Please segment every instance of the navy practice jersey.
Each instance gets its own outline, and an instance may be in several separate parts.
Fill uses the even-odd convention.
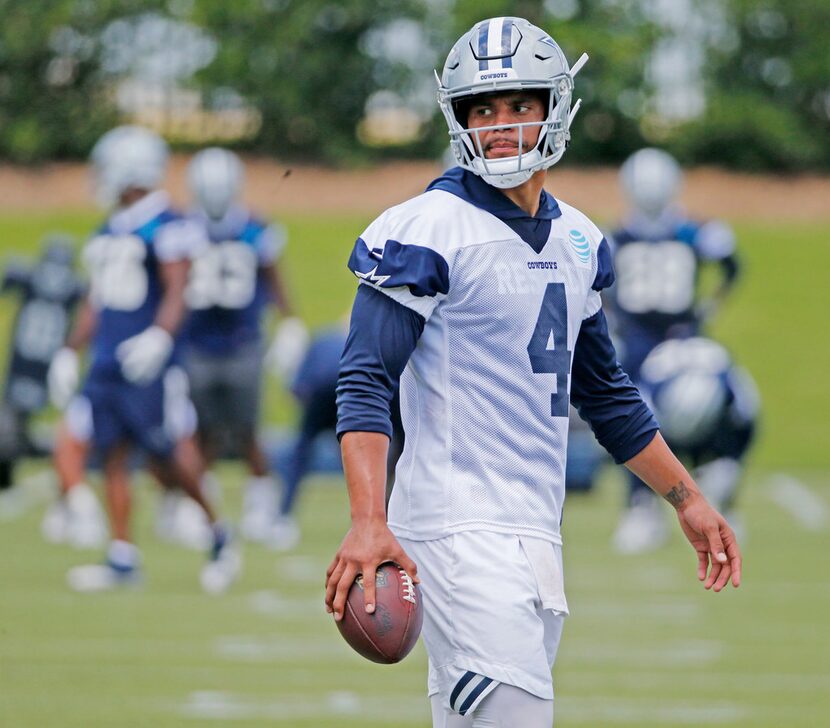
[[[569,399],[574,402],[602,442],[620,462],[634,456],[651,440],[657,427],[649,411],[617,363],[601,309],[600,291],[613,281],[610,254],[601,232],[580,212],[543,192],[537,216],[531,217],[500,192],[472,174],[455,167],[433,183],[424,194],[386,211],[367,228],[356,243],[348,266],[360,280],[338,385],[338,432],[371,431],[390,433],[389,405],[399,376],[405,443],[389,505],[389,524],[398,535],[416,539],[435,538],[468,529],[531,535],[558,543],[564,491]]]
[[[4,400],[18,412],[32,413],[47,405],[46,375],[54,353],[62,346],[68,330],[72,312],[84,289],[73,270],[71,249],[49,248],[42,259],[32,268],[10,267],[5,273],[2,290],[15,291],[22,301],[12,329],[9,366],[7,372]]]
[[[619,318],[622,336],[626,336],[626,327],[630,325],[638,332],[645,330],[659,339],[664,339],[673,327],[690,326],[694,331],[696,294],[701,261],[716,261],[723,264],[727,278],[735,275],[735,240],[731,229],[721,222],[713,221],[701,224],[690,220],[673,211],[657,222],[634,218],[613,234],[611,240],[616,278],[612,293],[615,312]]]
[[[200,226],[171,209],[168,196],[163,191],[156,191],[144,197],[129,207],[116,212],[105,222],[86,246],[82,257],[90,275],[90,301],[97,311],[98,322],[91,346],[92,361],[90,376],[111,376],[121,378],[121,368],[116,356],[116,348],[125,340],[142,332],[154,323],[163,293],[159,269],[162,263],[192,258],[206,244],[204,232]]]
[[[262,268],[274,263],[284,250],[286,237],[282,228],[262,222],[245,210],[236,206],[231,208],[222,220],[213,221],[199,211],[191,217],[207,230],[210,243],[194,261],[187,292],[187,300],[192,312],[187,327],[187,340],[194,348],[209,353],[220,354],[232,352],[238,346],[258,341],[261,334],[262,314],[270,299],[270,290]]]

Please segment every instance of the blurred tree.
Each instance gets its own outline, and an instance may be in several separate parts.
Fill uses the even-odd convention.
[[[830,167],[830,45],[827,41],[827,30],[830,26],[830,3],[824,0],[728,0],[726,21],[733,34],[732,41],[712,50],[707,69],[707,108],[702,116],[677,130],[672,142],[683,158],[749,169],[802,169]]]
[[[645,144],[664,146],[685,162],[713,162],[746,169],[830,169],[830,48],[824,38],[830,19],[828,0],[418,0],[68,0],[0,0],[0,157],[23,162],[85,155],[99,134],[116,122],[134,118],[148,123],[178,113],[164,128],[173,141],[209,139],[217,118],[230,119],[231,129],[214,139],[237,138],[240,145],[277,156],[350,164],[381,155],[436,156],[446,145],[445,127],[435,103],[431,68],[439,68],[453,40],[480,19],[505,14],[523,16],[550,31],[573,61],[585,50],[591,58],[578,79],[577,93],[584,101],[567,159],[577,163],[614,163]],[[415,129],[414,137],[394,136],[399,128]],[[366,124],[367,109],[380,120],[373,128]]]
[[[99,135],[115,123],[117,117],[109,93],[111,89],[101,82],[98,34],[105,23],[122,13],[163,4],[154,1],[115,2],[111,0],[0,0],[0,156],[24,163],[56,158],[84,156]]]
[[[217,89],[232,88],[259,109],[262,116],[262,127],[250,146],[285,158],[304,157],[330,162],[354,162],[367,157],[367,149],[361,146],[355,134],[368,98],[380,88],[391,88],[405,96],[410,89],[411,69],[400,62],[390,61],[366,45],[368,32],[402,16],[422,21],[427,5],[417,0],[246,0],[232,3],[209,2],[195,4],[191,19],[221,39],[216,59],[196,77],[208,96]]]

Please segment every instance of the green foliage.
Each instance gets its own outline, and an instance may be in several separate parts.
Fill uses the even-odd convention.
[[[711,86],[706,113],[687,128],[679,128],[675,139],[687,158],[749,169],[792,169],[827,168],[830,164],[830,89],[827,72],[830,67],[830,48],[826,39],[826,28],[830,27],[830,4],[822,0],[797,0],[790,2],[774,2],[770,0],[732,0],[727,3],[729,26],[734,34],[734,47],[715,49],[708,60],[707,75]]]
[[[692,8],[688,31],[660,12],[661,3],[593,0],[459,0],[453,4],[416,0],[246,0],[230,3],[217,0],[32,0],[0,0],[0,157],[22,162],[84,156],[100,133],[119,120],[114,94],[128,70],[106,68],[102,35],[112,22],[153,13],[191,26],[216,41],[216,53],[198,73],[174,80],[176,88],[189,87],[200,93],[207,110],[223,108],[230,95],[257,109],[263,124],[244,144],[251,149],[282,157],[351,165],[384,156],[436,156],[445,145],[444,125],[436,108],[425,106],[433,67],[440,69],[449,46],[476,21],[498,15],[520,15],[549,30],[573,61],[585,50],[592,56],[576,83],[585,105],[576,122],[569,162],[615,163],[646,143],[663,146],[686,161],[716,163],[743,169],[826,169],[830,167],[830,88],[827,84],[830,52],[823,30],[830,25],[830,4],[822,0],[705,0],[681,5]],[[380,150],[365,146],[357,132],[369,98],[382,89],[414,103],[427,118],[414,141]],[[699,114],[667,116],[659,103],[661,88],[652,69],[656,49],[691,39],[687,67],[700,55],[700,69],[692,87],[678,86],[680,96],[706,92]],[[404,19],[421,29],[417,48],[409,57],[393,52],[407,40],[394,34],[380,39],[376,32]]]
[[[262,115],[262,127],[252,145],[255,149],[274,153],[283,158],[304,157],[330,162],[354,162],[366,156],[366,150],[359,147],[355,131],[363,113],[366,100],[379,86],[382,78],[399,87],[406,86],[407,75],[404,69],[370,57],[365,46],[366,31],[399,17],[418,17],[422,14],[419,2],[390,0],[351,0],[334,4],[327,0],[289,1],[282,2],[205,3],[198,5],[193,18],[221,40],[216,60],[200,74],[199,83],[206,90],[230,86],[254,103]]]

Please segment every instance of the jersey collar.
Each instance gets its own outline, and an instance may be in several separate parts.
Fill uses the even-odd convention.
[[[426,191],[437,189],[449,192],[477,207],[492,214],[502,220],[515,220],[521,218],[532,220],[552,220],[561,216],[561,211],[555,198],[543,189],[540,196],[540,206],[535,216],[531,216],[496,188],[488,184],[477,175],[457,166],[448,170],[440,177],[430,183]]]
[[[169,208],[170,200],[166,192],[162,190],[156,190],[146,195],[128,207],[120,209],[113,213],[109,219],[108,224],[110,231],[115,234],[127,234],[139,229]]]
[[[223,218],[217,220],[209,217],[201,208],[195,208],[192,214],[206,229],[211,240],[215,242],[236,239],[241,233],[249,221],[250,215],[241,205],[231,205]]]

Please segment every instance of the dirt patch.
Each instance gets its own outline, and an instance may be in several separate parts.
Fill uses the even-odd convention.
[[[246,200],[256,208],[271,214],[303,214],[350,213],[369,216],[419,193],[441,170],[432,163],[390,163],[364,170],[340,171],[305,165],[287,166],[271,159],[250,158],[245,160],[247,171]],[[784,221],[830,221],[830,177],[738,174],[711,168],[687,170],[682,200],[691,213],[700,216],[745,220]],[[87,208],[91,206],[89,177],[85,164],[61,163],[31,169],[0,164],[0,212]],[[567,164],[550,172],[547,187],[552,193],[594,217],[601,223],[617,219],[624,210],[615,168],[571,169]],[[187,199],[185,180],[187,157],[177,156],[173,161],[168,179],[172,195],[182,205]]]

